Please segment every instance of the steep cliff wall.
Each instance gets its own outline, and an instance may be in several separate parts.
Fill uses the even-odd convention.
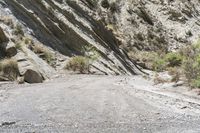
[[[93,18],[94,11],[87,4],[83,2],[78,2],[71,0],[67,1],[45,0],[40,1],[32,0],[8,0],[3,0],[1,5],[4,9],[10,10],[10,13],[26,27],[25,31],[27,31],[38,40],[45,45],[50,47],[55,50],[67,56],[80,55],[84,55],[84,48],[87,46],[95,48],[101,56],[98,61],[94,63],[95,67],[104,72],[108,74],[135,74],[139,72],[136,66],[132,63],[124,52],[119,47],[120,42],[116,39],[112,32],[107,29],[103,23],[99,20]]]
[[[101,13],[104,17],[107,24],[113,24],[114,29],[117,30],[117,35],[121,38],[125,46],[132,51],[134,47],[140,50],[158,50],[162,49],[166,51],[170,50],[174,50],[180,48],[180,46],[189,44],[192,42],[196,41],[199,37],[200,26],[199,22],[200,16],[200,4],[198,0],[183,0],[179,1],[173,0],[112,0],[110,5],[115,5],[115,9],[118,9],[114,12],[108,8],[101,8]]]

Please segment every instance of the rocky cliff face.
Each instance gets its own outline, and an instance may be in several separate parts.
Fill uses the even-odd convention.
[[[94,68],[102,72],[109,74],[136,74],[137,70],[135,66],[128,58],[124,52],[119,47],[120,42],[116,39],[111,31],[109,31],[101,21],[93,18],[94,10],[89,7],[88,3],[83,2],[69,1],[56,1],[52,0],[34,1],[30,0],[26,1],[22,0],[14,0],[8,1],[6,0],[1,2],[1,16],[7,16],[11,17],[14,21],[16,20],[23,25],[23,29],[25,33],[30,35],[37,40],[46,46],[50,47],[53,50],[70,57],[74,55],[84,55],[84,47],[93,47],[100,55],[99,59],[93,64]],[[3,29],[6,30],[6,28]]]
[[[161,50],[159,49],[168,50],[173,50],[178,48],[182,45],[185,45],[198,39],[199,37],[199,32],[200,28],[199,23],[200,4],[198,0],[192,0],[194,1],[186,0],[179,1],[171,0],[122,0],[115,1],[109,3],[116,3],[114,7],[118,9],[113,14],[111,10],[105,9],[101,12],[105,17],[106,22],[109,24],[113,24],[118,34],[128,49],[132,50],[134,47],[140,50]]]
[[[113,0],[111,1],[103,0],[28,0],[0,0],[0,14],[1,20],[0,25],[9,39],[11,43],[13,43],[18,47],[17,43],[27,43],[27,38],[31,38],[31,42],[28,46],[24,45],[18,50],[18,54],[14,56],[18,61],[21,67],[23,68],[28,66],[35,69],[41,73],[43,77],[48,78],[55,74],[56,70],[63,67],[62,62],[70,57],[77,55],[86,55],[86,48],[92,48],[100,55],[97,60],[94,61],[92,65],[94,71],[106,74],[137,74],[141,72],[135,62],[130,60],[127,53],[136,49],[141,50],[153,51],[160,50],[166,51],[176,49],[197,39],[199,35],[200,26],[199,19],[199,14],[200,6],[198,0],[191,1],[185,0],[181,1],[157,0],[142,0]],[[55,55],[54,64],[54,68],[49,65],[31,50],[31,45],[35,45],[39,44],[47,49]],[[19,25],[21,26],[23,33],[23,37],[14,34],[16,31],[20,33]],[[88,53],[95,52],[93,51],[87,51]]]

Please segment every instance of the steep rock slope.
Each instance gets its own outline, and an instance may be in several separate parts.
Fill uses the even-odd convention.
[[[114,29],[117,31],[117,35],[121,38],[128,50],[132,50],[135,48],[141,50],[159,50],[163,49],[163,51],[174,50],[182,46],[190,43],[196,41],[199,37],[200,26],[199,21],[200,17],[199,12],[200,14],[200,4],[198,0],[183,0],[179,1],[173,0],[116,0],[108,1],[112,7],[115,6],[115,12],[109,8],[104,8],[101,12],[105,19],[106,23],[114,25]]]
[[[22,26],[25,38],[27,37],[32,39],[34,43],[32,44],[38,43],[49,50],[55,57],[53,64],[49,64],[36,55],[31,50],[31,46],[23,46],[22,50],[18,49],[18,53],[15,57],[24,72],[24,66],[26,69],[33,68],[37,70],[46,78],[48,78],[55,74],[55,69],[63,68],[62,61],[77,55],[85,55],[89,53],[96,52],[100,55],[92,64],[92,68],[95,72],[99,72],[105,74],[136,74],[140,73],[140,70],[134,61],[129,59],[128,52],[143,51],[159,51],[164,52],[178,49],[179,48],[184,45],[190,44],[199,38],[200,25],[199,20],[200,5],[198,0],[189,1],[189,0],[176,1],[172,0],[122,0],[53,0],[0,0],[0,14],[1,18],[0,25],[8,38],[10,39],[9,44],[14,44],[18,47],[16,41],[21,38],[12,34],[15,31],[18,23]],[[88,52],[88,48],[93,50]],[[3,56],[2,51],[0,56]],[[12,23],[8,20],[11,19]]]
[[[99,59],[94,63],[93,62],[93,67],[99,71],[108,74],[135,74],[139,73],[137,66],[135,66],[133,62],[130,61],[128,57],[119,46],[120,42],[116,39],[111,31],[107,30],[102,22],[97,20],[92,17],[95,12],[82,2],[78,2],[71,0],[67,1],[45,0],[40,1],[32,0],[8,0],[2,0],[1,5],[4,9],[1,11],[6,13],[10,11],[9,15],[12,14],[20,22],[26,27],[25,31],[30,34],[43,44],[50,47],[54,50],[63,54],[67,56],[80,55],[84,55],[84,47],[91,47],[95,49],[100,55]]]

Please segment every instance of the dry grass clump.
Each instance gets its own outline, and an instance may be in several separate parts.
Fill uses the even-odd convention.
[[[182,70],[180,68],[176,67],[170,67],[172,68],[168,68],[168,74],[172,76],[171,82],[176,82],[177,83],[180,79],[182,75]]]
[[[25,37],[24,39],[24,43],[27,45],[34,44],[34,42],[31,38]]]
[[[10,26],[12,29],[14,26],[14,24],[12,18],[9,16],[2,16],[4,17],[0,18],[0,22],[1,21],[8,26]]]
[[[40,45],[35,45],[31,46],[31,50],[35,53],[38,54],[41,58],[51,65],[53,65],[53,61],[55,60],[54,56],[47,48],[43,47]]]
[[[12,80],[16,80],[19,74],[18,64],[16,60],[12,59],[3,59],[5,60],[1,60],[0,63],[0,74],[4,77],[9,78],[7,79],[14,81]]]
[[[24,32],[21,25],[20,24],[16,24],[14,28],[13,34],[16,35],[17,35],[20,36],[18,35],[24,36]]]
[[[155,85],[162,84],[168,82],[167,80],[163,78],[158,74],[156,72],[154,79],[153,80]]]
[[[89,71],[89,63],[90,65],[89,60],[87,57],[81,56],[77,56],[72,58],[71,59],[67,64],[66,63],[65,69],[71,70],[75,72],[78,72],[82,74],[90,72]]]

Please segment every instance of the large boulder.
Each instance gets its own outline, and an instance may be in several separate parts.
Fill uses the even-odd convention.
[[[48,65],[45,61],[41,59],[31,51],[27,48],[26,47],[22,47],[22,48],[24,52],[19,51],[16,56],[13,57],[18,61],[18,63],[20,76],[24,77],[24,81],[30,83],[42,83],[44,79],[45,80],[48,79],[54,76],[56,72],[55,71],[55,70]]]
[[[8,40],[8,39],[5,34],[2,28],[0,26],[0,58],[1,58],[5,56],[5,51],[4,46],[5,48],[5,44]]]
[[[0,26],[0,44],[8,41],[8,39],[5,34],[2,28]]]
[[[6,56],[11,57],[15,56],[17,53],[17,48],[16,48],[14,43],[10,42],[6,45],[5,50]]]
[[[9,43],[9,40],[5,34],[2,28],[0,26],[0,52],[6,55],[6,56],[11,57],[15,56],[17,54],[17,50],[14,43],[10,41]]]
[[[24,81],[30,83],[42,83],[43,81],[43,76],[42,78],[41,74],[34,70],[30,69],[29,69],[25,72],[24,77]]]

